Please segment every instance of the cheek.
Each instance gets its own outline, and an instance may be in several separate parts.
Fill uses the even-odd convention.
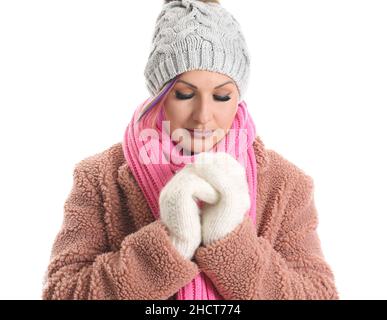
[[[216,121],[219,127],[223,128],[224,129],[229,129],[231,126],[236,114],[237,110],[237,105],[235,104],[236,105],[232,104],[234,105],[227,106],[221,110],[218,110],[216,114]]]
[[[165,110],[166,120],[169,120],[172,129],[184,127],[184,124],[189,120],[191,112],[190,112],[189,108],[186,108],[178,103],[171,103],[167,104],[167,101],[165,105]]]

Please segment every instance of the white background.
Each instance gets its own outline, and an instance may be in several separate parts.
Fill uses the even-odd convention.
[[[318,229],[324,253],[335,274],[337,285],[341,299],[387,299],[386,221],[387,207],[386,203],[387,157],[386,149],[387,67],[387,2],[371,0],[277,1],[220,1],[239,21],[247,41],[252,59],[251,76],[245,100],[256,123],[257,133],[269,149],[274,149],[313,177],[320,222]],[[156,18],[160,11],[162,1],[100,1],[94,0],[38,1],[0,0],[0,137],[1,141],[0,188],[1,209],[0,236],[0,299],[40,299],[44,272],[48,264],[52,242],[62,223],[63,204],[71,188],[73,168],[79,160],[99,152],[120,141],[135,107],[148,97],[143,74]]]

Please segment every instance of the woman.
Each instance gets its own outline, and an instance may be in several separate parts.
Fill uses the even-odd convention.
[[[74,185],[66,201],[63,224],[55,240],[44,284],[43,299],[323,299],[338,299],[333,273],[324,259],[316,229],[318,221],[313,195],[313,179],[273,150],[267,150],[258,136],[243,97],[247,85],[250,62],[246,44],[238,23],[217,1],[166,1],[157,20],[152,49],[145,71],[148,89],[152,97],[139,105],[126,129],[123,141],[77,164],[74,171]]]

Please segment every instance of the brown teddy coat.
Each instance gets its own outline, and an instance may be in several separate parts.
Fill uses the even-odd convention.
[[[266,149],[258,135],[253,144],[257,162],[257,228],[248,217],[230,234],[206,247],[199,246],[192,261],[184,259],[173,246],[170,241],[167,228],[159,220],[155,220],[137,183],[130,171],[124,157],[121,143],[117,143],[106,150],[82,160],[75,166],[73,187],[64,205],[63,224],[56,237],[51,250],[51,257],[45,276],[42,299],[175,299],[176,292],[202,271],[211,279],[220,294],[227,299],[339,299],[332,271],[323,256],[317,231],[318,218],[313,195],[314,187],[312,178],[292,163],[273,150]]]

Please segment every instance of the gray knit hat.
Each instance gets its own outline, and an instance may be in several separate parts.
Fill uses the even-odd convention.
[[[157,95],[165,83],[184,72],[196,69],[218,72],[226,75],[234,80],[239,90],[239,101],[243,100],[248,81],[250,68],[250,59],[246,43],[239,24],[235,18],[223,7],[215,1],[193,0],[176,0],[172,1],[165,1],[161,12],[157,18],[155,30],[153,35],[151,51],[148,58],[144,73],[148,90],[153,97]]]

